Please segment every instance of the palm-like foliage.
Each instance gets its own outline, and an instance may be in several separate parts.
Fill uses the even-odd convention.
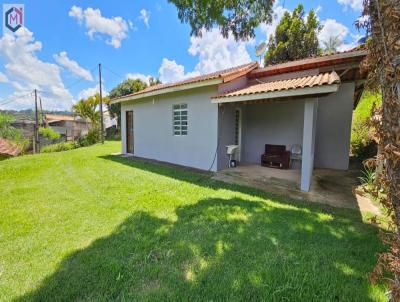
[[[100,125],[100,113],[99,109],[100,101],[100,96],[98,92],[96,95],[88,97],[87,99],[81,99],[80,101],[73,105],[72,109],[73,109],[74,113],[78,115],[82,118],[88,119],[92,122],[94,127],[98,128]],[[104,97],[103,102],[107,105],[109,101],[108,97]]]
[[[341,43],[339,36],[331,36],[328,40],[323,42],[324,46],[324,51],[327,53],[333,53],[337,51],[337,49]]]

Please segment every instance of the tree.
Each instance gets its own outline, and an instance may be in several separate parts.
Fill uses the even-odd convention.
[[[118,97],[120,97],[140,91],[146,88],[147,84],[142,81],[138,79],[128,79],[123,81],[110,91],[109,98],[112,99]],[[109,104],[108,107],[109,112],[114,116],[117,116],[118,120],[118,125],[120,125],[121,118],[120,113],[121,115],[121,107],[119,102],[114,104]],[[150,78],[149,83],[150,81],[150,86],[160,83],[159,79]]]
[[[272,7],[275,0],[237,0],[223,1],[219,0],[214,1],[200,0],[168,0],[175,5],[178,11],[178,17],[181,22],[189,23],[191,27],[191,35],[200,36],[203,29],[210,30],[215,26],[219,27],[222,34],[226,39],[231,32],[236,40],[244,40],[255,36],[255,28],[262,23],[270,23],[272,20]]]
[[[157,78],[150,77],[149,80],[149,86],[153,86],[156,85],[161,84],[161,81]]]
[[[13,140],[17,138],[21,135],[21,132],[10,124],[15,121],[15,118],[10,114],[0,112],[0,137],[3,138]]]
[[[23,137],[23,131],[12,126],[12,122],[16,119],[13,115],[6,113],[0,112],[0,137],[12,141],[17,144],[17,145],[21,150],[23,153],[28,146],[29,142],[29,140]]]
[[[336,52],[339,45],[340,45],[340,41],[339,36],[330,36],[328,40],[323,42],[324,46],[324,52],[327,53],[332,53]]]
[[[373,119],[376,130],[376,140],[378,144],[377,169],[375,184],[376,196],[380,201],[388,217],[389,232],[381,232],[381,237],[384,243],[388,246],[387,250],[380,254],[374,271],[370,276],[372,281],[380,280],[388,282],[391,292],[391,301],[400,301],[400,118],[400,5],[400,0],[364,0],[363,18],[360,18],[356,25],[365,28],[370,37],[367,41],[368,54],[364,64],[365,69],[369,71],[367,82],[367,86],[370,90],[382,93],[382,104],[376,113],[377,118]]]
[[[84,118],[89,119],[92,123],[95,129],[99,129],[100,127],[100,111],[98,110],[100,103],[100,96],[98,92],[96,95],[88,97],[87,99],[81,99],[80,101],[73,105],[72,109],[74,113],[78,115],[82,118]],[[106,104],[110,103],[109,102],[109,98],[104,96],[103,101]]]
[[[275,35],[271,35],[269,39],[267,52],[264,59],[265,65],[274,64],[309,57],[320,53],[319,45],[317,36],[321,29],[321,26],[313,9],[310,11],[305,19],[304,7],[300,4],[293,10],[292,14],[286,11],[283,16],[275,31]]]

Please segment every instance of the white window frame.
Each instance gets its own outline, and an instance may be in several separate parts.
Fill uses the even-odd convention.
[[[180,103],[178,104],[173,104],[172,107],[172,130],[173,136],[187,136],[188,134],[188,107],[187,103]],[[181,114],[186,111],[186,114]]]

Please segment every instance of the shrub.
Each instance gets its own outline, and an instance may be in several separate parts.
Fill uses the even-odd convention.
[[[39,134],[44,137],[50,140],[58,140],[60,138],[60,134],[54,131],[52,128],[48,127],[49,128],[40,127],[39,130]]]
[[[375,142],[373,139],[373,129],[370,125],[369,120],[371,118],[374,105],[380,106],[381,100],[381,96],[372,94],[368,92],[365,92],[362,97],[357,107],[354,111],[353,115],[353,119],[351,135],[351,153],[356,157],[361,160],[371,157],[375,156],[377,152],[377,147]]]
[[[80,137],[75,143],[77,147],[84,147],[92,145],[100,141],[100,135],[98,130],[94,129],[90,129],[87,135]]]
[[[43,153],[48,153],[66,151],[71,150],[77,148],[75,144],[72,142],[62,142],[60,143],[54,144],[43,147],[41,151]]]

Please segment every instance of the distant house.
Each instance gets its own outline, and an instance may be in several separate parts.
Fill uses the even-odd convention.
[[[56,132],[60,133],[61,135],[66,137],[66,140],[74,140],[74,139],[87,134],[89,130],[92,126],[91,122],[86,120],[79,117],[74,116],[51,114],[45,114],[45,121],[46,125],[52,128]]]
[[[16,128],[21,130],[22,132],[23,137],[28,138],[30,141],[33,138],[35,129],[35,121],[28,119],[19,119],[11,123],[12,126]]]
[[[2,160],[11,157],[17,156],[19,155],[21,151],[17,145],[3,138],[0,138],[0,160]]]
[[[121,102],[121,119],[122,153],[128,153],[137,156],[207,170],[217,171],[228,167],[229,161],[226,152],[227,145],[238,145],[236,159],[242,164],[248,163],[260,165],[274,161],[273,156],[278,158],[278,164],[282,153],[292,150],[298,150],[294,153],[301,164],[291,169],[300,169],[301,175],[300,187],[304,191],[309,191],[314,167],[344,170],[348,169],[351,126],[353,109],[357,104],[363,90],[363,85],[366,75],[361,72],[359,67],[360,63],[367,54],[365,50],[355,49],[350,51],[299,60],[262,68],[255,62],[174,83],[162,84],[149,87],[139,92],[112,100],[113,103]],[[279,154],[271,156],[268,152],[279,150]]]

